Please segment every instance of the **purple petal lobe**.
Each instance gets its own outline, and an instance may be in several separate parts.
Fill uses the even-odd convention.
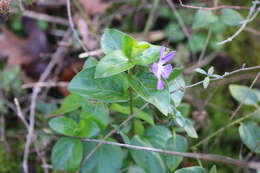
[[[160,56],[159,61],[162,61],[164,56],[165,56],[165,52],[166,48],[163,46],[162,45],[160,52]]]
[[[173,51],[171,52],[164,57],[163,60],[163,64],[164,64],[170,61],[173,57],[175,53],[175,51]]]
[[[152,70],[157,79],[161,78],[160,77],[159,73],[158,72],[158,64],[157,63],[153,63],[152,68]]]
[[[168,65],[163,66],[162,74],[163,78],[167,80],[170,75],[173,71],[172,67],[169,63]]]
[[[157,84],[157,90],[163,90],[164,86],[164,82],[160,79],[158,79]]]

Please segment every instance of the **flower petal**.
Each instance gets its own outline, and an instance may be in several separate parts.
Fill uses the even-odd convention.
[[[163,66],[162,74],[163,78],[167,80],[170,75],[173,71],[171,64],[170,64]]]
[[[152,70],[157,79],[161,78],[160,77],[159,73],[158,72],[158,63],[153,63],[152,68]]]
[[[171,52],[164,57],[162,61],[163,61],[163,65],[164,64],[170,61],[173,57],[175,53],[175,51],[173,51]]]
[[[164,86],[164,82],[160,79],[158,79],[157,84],[157,90],[163,90]]]
[[[165,55],[165,52],[166,48],[162,45],[160,52],[160,55],[159,62],[162,61]]]

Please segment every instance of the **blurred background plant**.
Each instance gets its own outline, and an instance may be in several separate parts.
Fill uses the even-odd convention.
[[[233,111],[242,103],[236,118],[237,119],[254,112],[246,121],[240,121],[233,126],[227,128],[217,140],[212,139],[195,148],[198,152],[219,154],[243,160],[259,161],[259,148],[257,143],[260,139],[259,118],[260,83],[258,78],[250,89],[249,87],[260,69],[242,72],[217,81],[210,81],[211,77],[207,71],[214,65],[214,74],[222,75],[227,72],[248,67],[260,65],[260,35],[259,28],[260,20],[257,16],[230,42],[221,45],[217,44],[231,36],[242,26],[253,6],[251,1],[240,0],[233,2],[225,0],[203,0],[196,2],[187,0],[182,2],[191,6],[181,6],[180,1],[136,0],[131,1],[123,0],[98,0],[94,1],[74,0],[71,3],[72,20],[84,47],[88,50],[87,55],[99,60],[104,53],[100,49],[100,38],[106,28],[116,28],[131,35],[139,41],[144,40],[156,45],[166,45],[177,52],[171,63],[182,70],[182,74],[177,80],[183,86],[188,86],[203,80],[204,84],[186,89],[184,94],[181,90],[172,97],[180,99],[178,109],[181,113],[196,128],[199,139],[188,138],[183,128],[175,127],[174,132],[185,135],[185,140],[178,136],[182,142],[187,140],[188,146],[193,146],[197,144],[203,139],[228,124]],[[70,35],[65,39],[69,24],[66,0],[12,0],[8,15],[6,7],[0,7],[1,32],[0,33],[0,155],[0,172],[21,172],[28,125],[30,118],[33,90],[35,90],[35,82],[39,81],[46,68],[55,56],[59,56],[54,68],[50,69],[48,78],[40,84],[41,90],[36,103],[34,139],[29,155],[28,162],[29,172],[55,172],[51,163],[51,150],[57,137],[52,135],[48,123],[49,119],[56,116],[53,112],[58,109],[57,115],[69,112],[68,117],[78,123],[80,114],[84,114],[84,110],[79,110],[75,100],[68,99],[69,91],[65,90],[68,83],[81,69],[84,63],[83,59],[78,59],[82,52],[82,47],[75,38]],[[149,138],[150,133],[157,133],[163,135],[172,133],[172,122],[154,107],[152,106],[141,111],[145,119],[135,119],[133,127],[127,126],[117,134],[112,136],[111,141],[127,142],[126,133],[135,134]],[[106,135],[113,126],[116,130],[120,124],[130,112],[125,110],[130,104],[109,105],[110,113],[108,118],[106,113],[99,116],[109,119],[100,126],[94,116],[98,116],[94,112],[86,113],[90,118],[93,126],[99,125],[100,131],[92,131],[93,137],[101,131]],[[144,172],[144,167],[137,166],[138,158],[131,158],[126,150],[120,150],[112,147],[114,153],[123,160],[121,164],[121,172]],[[247,169],[238,170],[236,166],[214,163],[220,173],[240,171],[251,172]],[[198,165],[196,160],[184,158],[180,165],[174,165],[166,171],[171,172],[177,168]],[[142,106],[144,102],[140,99],[135,99],[136,109]],[[213,164],[208,161],[203,161],[203,167],[210,169]],[[95,146],[90,142],[86,147],[88,153]],[[106,103],[105,107],[99,106],[100,112],[108,112]],[[58,108],[67,99],[67,109]],[[210,7],[213,9],[205,10],[197,9],[197,7]],[[104,146],[102,151],[107,152],[112,148]],[[205,69],[202,73],[195,72],[197,68]],[[135,138],[135,144],[140,143],[141,139]],[[183,148],[178,151],[195,151]],[[158,156],[152,154],[146,156],[153,158]],[[224,4],[228,8],[217,8]],[[242,100],[244,95],[248,95],[248,99]],[[14,98],[18,98],[18,105],[14,102]],[[0,0],[0,6],[7,0]],[[154,123],[165,127],[152,126]],[[254,12],[259,12],[259,4]],[[18,114],[20,105],[22,116]],[[97,162],[101,162],[102,158],[96,158]],[[139,154],[130,151],[131,155]],[[90,102],[90,110],[94,109]],[[110,163],[107,157],[105,163]],[[160,127],[165,134],[160,131]]]

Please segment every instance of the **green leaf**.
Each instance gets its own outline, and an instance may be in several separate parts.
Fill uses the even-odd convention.
[[[137,56],[145,50],[150,47],[150,45],[145,43],[139,42],[139,43],[132,37],[128,35],[125,35],[123,39],[123,43],[122,47],[123,51],[127,57],[127,58],[131,59]]]
[[[166,117],[169,111],[170,99],[170,95],[169,90],[167,84],[165,84],[164,89],[160,91],[156,89],[157,81],[157,79],[153,74],[149,73],[143,73],[145,72],[136,74],[136,76],[131,75],[127,75],[127,77],[131,87],[135,90],[138,95],[148,102],[152,104],[160,110]]]
[[[165,30],[166,36],[168,38],[174,43],[181,41],[185,38],[185,35],[183,33],[181,28],[178,23],[174,22],[173,22],[168,25],[167,26]]]
[[[231,9],[223,8],[225,9],[221,9],[222,14],[220,16],[221,21],[226,24],[232,26],[237,26],[242,24],[241,22],[244,20],[240,13],[239,13],[236,11],[232,9]]]
[[[173,71],[170,75],[168,79],[169,83],[170,82],[178,77],[182,74],[183,70],[184,69],[178,68],[173,68]]]
[[[159,58],[161,46],[158,46],[150,44],[146,42],[138,42],[138,45],[149,45],[149,48],[146,49],[133,58],[133,62],[138,65],[145,65],[150,64],[155,61]]]
[[[57,133],[58,133],[71,136],[75,136],[75,130],[77,127],[77,123],[71,119],[70,118],[62,117],[57,117],[55,118],[54,118],[49,121],[49,125],[51,129]]]
[[[92,156],[83,166],[81,169],[81,173],[114,173],[119,172],[122,166],[123,158],[123,153],[121,148],[117,146],[107,145],[102,145]],[[97,145],[96,143],[84,142],[83,146],[84,152],[84,157],[86,157],[93,149]],[[114,140],[108,139],[108,141],[112,141]]]
[[[100,131],[100,130],[97,124],[92,120],[88,119],[87,120],[85,119],[81,119],[78,127],[75,131],[75,134],[80,137],[85,138],[89,138],[97,135]]]
[[[81,141],[77,139],[65,138],[61,138],[54,146],[52,150],[51,157],[51,162],[55,169],[69,171],[76,171],[79,167],[80,163],[82,159],[83,152],[82,151],[82,145]]]
[[[165,166],[159,154],[154,152],[145,151],[130,149],[130,153],[132,157],[136,163],[138,165],[142,168],[147,172],[152,173],[165,173]],[[136,135],[131,139],[130,144],[133,145],[141,146],[146,147],[152,147],[152,146],[149,142],[144,139],[142,139],[138,136]]]
[[[127,90],[128,86],[128,83],[125,76],[126,75],[120,74],[107,78],[103,79],[95,79],[94,76],[95,71],[95,67],[93,67],[81,71],[72,79],[68,87],[69,91],[90,99],[94,99],[99,100],[106,102],[119,102],[128,101],[129,98]]]
[[[203,81],[203,87],[206,89],[208,87],[210,80],[210,78],[209,77],[205,77]]]
[[[96,122],[99,127],[102,131],[105,130],[105,129],[109,123],[109,113],[107,108],[104,103],[93,103],[89,102],[83,106],[82,113],[82,118],[85,119],[90,119]]]
[[[174,172],[175,173],[206,173],[206,170],[204,168],[197,166],[192,166],[194,167],[189,167],[180,169]]]
[[[61,107],[57,110],[52,113],[55,114],[64,114],[72,111],[77,109],[83,105],[85,102],[86,104],[86,98],[83,97],[79,95],[75,94],[71,94],[65,98],[62,102]]]
[[[98,63],[98,62],[95,58],[91,57],[89,57],[85,62],[83,66],[83,69],[92,68],[90,67],[95,67]]]
[[[109,53],[110,52],[115,50],[119,50],[122,49],[122,42],[123,38],[126,34],[123,33],[115,29],[106,29],[103,35],[102,34],[101,43],[101,47],[105,54]]]
[[[212,31],[212,32],[216,34],[216,37],[222,33],[227,29],[227,25],[220,20],[219,20],[214,23],[210,25],[210,27]]]
[[[192,29],[197,29],[208,26],[213,23],[217,21],[218,19],[218,17],[210,10],[198,10],[195,15],[193,20]]]
[[[193,126],[193,124],[189,119],[185,119],[185,122],[184,129],[188,135],[190,137],[194,138],[198,138],[197,132],[196,131]]]
[[[132,58],[132,51],[134,46],[137,45],[137,41],[132,37],[128,35],[124,35],[123,39],[122,48],[123,51],[127,58],[130,59]]]
[[[240,125],[239,129],[239,133],[243,143],[252,151],[256,153],[260,153],[260,144],[259,146],[260,138],[260,129],[258,125],[254,122],[251,121],[244,124]]]
[[[216,165],[213,165],[212,168],[211,168],[209,173],[217,173],[217,170]]]
[[[155,126],[150,126],[145,130],[144,137],[151,143],[153,147],[163,149],[165,148],[165,145],[169,138],[170,139],[172,136],[171,131],[167,128],[161,125],[153,125]]]
[[[141,167],[135,166],[130,166],[129,168],[128,166],[128,170],[127,173],[146,173]]]
[[[197,138],[198,136],[195,129],[194,128],[192,122],[188,119],[184,118],[180,112],[173,106],[169,107],[172,108],[169,110],[171,110],[170,114],[174,115],[175,120],[179,126],[183,128],[186,132],[188,135],[189,136],[193,138]]]
[[[134,130],[135,134],[139,135],[143,135],[144,131],[144,126],[140,120],[136,119],[134,121]]]
[[[229,85],[229,88],[230,92],[234,99],[236,99],[238,102],[243,103],[247,105],[253,105],[253,106],[257,105],[257,102],[260,101],[260,97],[258,97],[257,93],[256,95],[256,91],[245,86],[235,85]],[[247,98],[244,97],[247,95]],[[248,92],[248,96],[247,94]]]
[[[114,103],[110,105],[109,109],[115,111],[125,114],[129,114],[128,115],[130,114],[130,110],[129,106],[125,106],[115,103]],[[144,111],[140,111],[136,116],[136,117],[145,121],[152,125],[154,125],[154,121],[152,116],[151,116],[145,112]],[[133,107],[133,111],[136,112],[138,109],[139,108]]]
[[[167,141],[165,148],[167,150],[174,151],[183,152],[187,151],[188,147],[188,144],[186,140],[183,136],[177,135],[175,135]],[[183,158],[184,157],[172,155],[167,155],[166,158],[166,164],[171,171],[175,170],[179,165],[182,162]]]
[[[196,68],[195,71],[202,74],[207,75],[207,72],[204,70],[200,68]]]
[[[121,50],[116,50],[109,53],[99,61],[98,65],[96,67],[95,78],[104,78],[112,76],[118,74],[127,70],[133,67],[135,64],[130,61]]]
[[[206,39],[206,35],[203,33],[199,32],[194,34],[193,34],[191,38],[191,41],[195,52],[198,52],[203,50],[205,43]],[[188,41],[187,45],[191,51],[191,47]]]
[[[175,80],[170,82],[169,86],[169,90],[171,94],[171,99],[176,107],[178,107],[182,100],[185,92],[184,87],[185,89],[185,83],[182,76],[180,76],[175,79]]]

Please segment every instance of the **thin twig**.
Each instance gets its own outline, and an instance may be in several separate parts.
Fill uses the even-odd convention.
[[[252,83],[248,89],[246,94],[245,95],[242,99],[242,101],[236,109],[232,114],[227,123],[229,123],[230,123],[237,114],[240,109],[245,102],[248,96],[250,91],[258,79],[259,75],[260,77],[260,73],[259,71]],[[227,124],[226,124],[222,130],[218,133],[218,137],[216,137],[216,138],[211,146],[209,147],[210,149],[216,144],[220,137],[227,128]]]
[[[23,84],[22,87],[23,89],[27,89],[32,88],[36,86],[38,83],[38,87],[48,87],[46,88],[53,87],[67,87],[69,83],[70,82],[65,82],[59,81],[61,82],[55,82],[51,81],[49,82],[39,82],[33,83]]]
[[[248,22],[250,22],[251,19],[250,18],[253,14],[255,11],[255,9],[257,5],[256,1],[258,0],[252,2],[252,4],[253,4],[251,8],[250,9],[249,13],[246,19],[246,20],[243,21],[243,23],[237,32],[236,32],[230,37],[223,41],[216,43],[219,45],[221,45],[231,41],[243,31],[246,26]],[[257,15],[260,10],[260,6],[256,11],[256,15],[254,15],[252,19]]]
[[[84,51],[87,52],[88,50],[83,43],[79,37],[79,36],[76,30],[75,29],[75,28],[72,17],[71,12],[71,5],[70,0],[67,0],[67,9],[68,17],[71,30],[72,28],[73,34],[75,38],[78,42]]]
[[[226,126],[219,129],[202,140],[196,144],[191,147],[192,148],[196,149],[197,147],[206,142],[212,138],[217,135],[222,131],[225,129],[223,128],[228,128],[243,121],[244,120],[251,117],[256,113],[254,112],[252,113],[251,113],[240,118],[232,122],[227,124]]]
[[[179,4],[180,3],[182,7],[194,9],[205,10],[217,10],[225,8],[233,9],[242,10],[248,10],[251,8],[243,6],[238,6],[222,5],[214,7],[200,7],[196,6],[188,5],[183,4],[182,0],[179,0]]]
[[[234,74],[240,72],[244,71],[248,71],[253,70],[260,69],[260,66],[252,66],[254,67],[243,68],[230,72],[226,72],[225,74],[218,78],[209,79],[212,81],[219,80]],[[191,88],[199,85],[203,83],[203,81],[200,81],[194,84],[183,87],[186,89],[187,88]],[[174,92],[176,91],[171,91]]]
[[[171,0],[166,0],[173,12],[177,19],[179,24],[180,24],[181,27],[183,32],[187,38],[192,51],[193,57],[195,60],[195,56],[194,45],[193,45],[191,36],[186,26],[185,25],[183,20],[179,13],[178,13],[174,4]]]
[[[47,22],[54,23],[62,25],[69,26],[69,21],[63,18],[49,15],[45,14],[32,11],[26,10],[22,12],[22,14],[23,16],[35,19],[42,20]],[[18,10],[14,9],[12,9],[11,8],[10,13],[18,13]]]
[[[81,138],[82,141],[94,142],[100,144],[105,144],[117,146],[122,147],[129,148],[137,150],[142,150],[146,151],[162,153],[163,154],[180,156],[184,157],[191,158],[206,160],[223,163],[226,164],[230,164],[235,165],[240,167],[244,167],[254,169],[260,169],[260,165],[259,162],[247,162],[233,159],[233,158],[228,157],[224,156],[207,154],[201,153],[195,153],[181,152],[165,150],[155,148],[139,146],[135,145],[125,144],[114,142],[107,141],[103,140],[93,139],[85,138]]]
[[[35,119],[35,113],[36,103],[37,97],[40,91],[40,88],[37,84],[33,89],[31,100],[30,109],[30,117],[28,133],[26,141],[24,154],[23,163],[23,169],[25,173],[29,173],[28,170],[28,159],[30,147],[32,141],[34,129]],[[40,77],[39,82],[42,82],[47,79],[53,68],[58,61],[65,53],[68,49],[63,47],[59,47],[55,53],[53,57],[48,65],[45,70]],[[63,41],[67,41],[70,37],[71,35],[71,31],[69,28],[63,38]]]
[[[29,133],[29,125],[27,121],[26,121],[22,112],[21,109],[19,102],[17,98],[15,98],[14,101],[15,104],[17,109],[17,115],[22,121]],[[47,164],[46,160],[41,153],[36,141],[36,138],[31,140],[33,140],[34,147],[37,154],[41,159],[43,165],[46,165]],[[48,168],[43,168],[45,173],[48,173]]]
[[[130,116],[119,125],[119,128],[122,128],[123,127],[131,120],[141,111],[150,103],[147,103],[145,104],[140,108],[132,115]],[[97,150],[102,144],[103,143],[99,143],[94,149],[92,149],[90,153],[86,156],[77,172],[79,172],[81,167],[88,161]],[[109,137],[115,133],[116,133],[116,130],[114,129],[108,133],[104,138],[103,140],[105,140],[109,138]]]

